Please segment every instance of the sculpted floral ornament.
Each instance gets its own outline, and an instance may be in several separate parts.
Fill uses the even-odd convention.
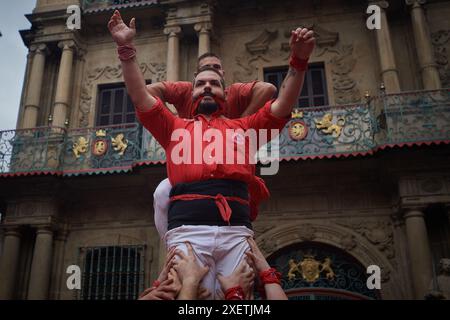
[[[355,231],[366,238],[370,243],[374,245],[382,252],[383,252],[393,265],[396,265],[395,260],[395,253],[393,245],[393,232],[391,223],[387,221],[366,221],[344,222],[336,222]]]

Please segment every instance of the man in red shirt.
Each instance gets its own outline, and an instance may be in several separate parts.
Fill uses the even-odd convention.
[[[175,246],[187,252],[184,242],[189,241],[192,245],[199,260],[211,269],[203,282],[204,286],[217,297],[216,289],[220,288],[216,279],[217,273],[226,276],[230,275],[240,262],[249,248],[246,238],[253,235],[250,222],[256,217],[256,208],[259,201],[268,197],[268,192],[263,181],[255,176],[255,165],[248,161],[254,155],[246,152],[245,162],[241,164],[236,160],[239,154],[234,154],[233,160],[230,164],[226,158],[231,146],[232,152],[239,143],[234,136],[227,135],[227,130],[245,130],[282,129],[290,118],[292,107],[296,103],[302,87],[308,60],[315,46],[315,39],[312,31],[301,27],[293,31],[290,42],[291,52],[290,67],[276,100],[268,102],[254,114],[240,119],[229,119],[223,116],[226,98],[224,80],[220,73],[213,68],[206,68],[199,71],[194,80],[192,97],[194,104],[193,111],[194,119],[183,119],[175,116],[165,107],[160,99],[149,94],[142,74],[136,60],[136,50],[132,42],[136,33],[134,18],[130,23],[130,28],[124,24],[117,10],[108,24],[112,37],[117,44],[127,90],[136,109],[137,117],[165,149],[167,156],[167,172],[173,188],[171,192],[171,204],[169,214],[169,230],[165,237],[168,247]],[[209,153],[209,158],[214,160],[208,162],[203,151],[198,162],[196,149],[206,150],[212,143],[203,137],[213,133],[215,150]],[[201,134],[201,138],[196,140],[196,132]],[[186,148],[180,148],[180,144]]]
[[[276,94],[277,88],[272,84],[259,81],[253,81],[248,83],[235,83],[226,88],[227,100],[224,115],[232,119],[246,116],[254,113],[270,99]],[[192,82],[180,81],[174,82],[168,81],[164,81],[153,84],[147,86],[148,91],[152,96],[159,97],[163,102],[167,102],[174,105],[180,118],[193,118],[192,111],[193,106],[192,93]],[[223,70],[222,63],[219,57],[213,53],[205,53],[198,58],[197,65],[198,70],[204,67],[210,67],[216,69],[225,79],[225,71]]]
[[[229,118],[238,118],[253,114],[270,99],[275,95],[277,89],[273,84],[258,81],[246,83],[235,83],[225,89],[226,97],[224,115]],[[193,118],[192,82],[181,81],[175,82],[165,81],[146,86],[152,96],[159,97],[163,102],[167,102],[174,105],[178,113],[181,118]],[[155,225],[161,238],[163,238],[168,229],[168,211],[170,203],[169,197],[172,186],[169,179],[164,179],[157,187],[154,193],[154,215]],[[200,68],[209,67],[216,69],[223,78],[225,74],[220,58],[216,55],[212,53],[205,53],[198,58],[197,66],[199,70]]]

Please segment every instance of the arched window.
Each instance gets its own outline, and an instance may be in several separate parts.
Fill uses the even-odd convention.
[[[369,275],[366,272],[366,268],[361,263],[348,253],[338,248],[325,244],[317,242],[303,242],[288,246],[277,251],[268,257],[268,261],[270,265],[276,267],[278,271],[282,273],[282,287],[286,292],[290,300],[346,300],[369,299],[381,299],[379,290],[368,288],[366,283]]]

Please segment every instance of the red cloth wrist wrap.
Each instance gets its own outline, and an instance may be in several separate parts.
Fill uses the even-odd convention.
[[[155,280],[152,285],[152,286],[156,288],[159,287],[160,283],[160,281],[156,280]]]
[[[292,54],[289,61],[289,65],[298,71],[306,71],[308,68],[308,59],[301,59]]]
[[[134,45],[131,44],[129,45],[118,46],[117,50],[118,52],[119,58],[121,61],[125,61],[133,59],[136,55],[136,49]]]
[[[275,268],[269,268],[268,270],[262,271],[261,271],[259,275],[260,277],[261,283],[266,284],[271,284],[273,283],[280,284],[281,274],[282,273],[277,272]]]
[[[239,286],[228,289],[225,293],[225,300],[244,300],[244,292],[242,288],[242,287]]]

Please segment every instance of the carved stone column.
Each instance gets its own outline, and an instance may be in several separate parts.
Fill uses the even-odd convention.
[[[21,238],[21,233],[19,228],[15,227],[13,228],[9,228],[5,230],[4,236],[3,253],[0,260],[0,300],[14,299],[14,295],[17,282],[17,273],[19,258],[19,254]]]
[[[198,55],[200,56],[205,53],[210,52],[211,52],[210,41],[210,35],[212,27],[212,24],[209,22],[201,22],[203,23],[198,23],[194,25],[194,30],[198,33],[199,41],[199,50]]]
[[[381,69],[381,74],[382,80],[385,86],[387,93],[397,93],[401,91],[400,86],[393,48],[389,26],[385,10],[388,8],[389,4],[387,1],[371,1],[370,4],[378,5],[381,10],[381,29],[374,31],[376,32],[377,46]]]
[[[441,83],[438,68],[435,62],[433,49],[429,30],[424,11],[422,5],[425,4],[426,0],[406,0],[406,4],[411,6],[411,12],[412,24],[416,47],[424,89],[428,90],[439,89],[441,88]]]
[[[51,286],[49,298],[53,300],[59,300],[60,296],[61,282],[64,282],[65,277],[65,269],[69,266],[64,266],[64,261],[65,245],[67,240],[68,234],[68,230],[62,229],[64,230],[58,230],[55,236],[54,243],[54,248],[53,263],[54,269],[52,270],[50,282]]]
[[[27,94],[25,101],[24,115],[23,117],[22,128],[33,128],[37,126],[37,122],[38,118],[41,93],[43,82],[44,71],[45,65],[45,58],[48,52],[47,46],[43,44],[38,45],[32,45],[29,50],[34,53],[31,69],[28,89]]]
[[[167,81],[179,81],[179,66],[180,62],[179,43],[181,31],[181,26],[171,26],[164,28],[164,32],[168,37],[167,63]]]
[[[53,243],[53,230],[48,226],[43,227],[39,227],[36,232],[36,237],[32,263],[30,275],[30,279],[28,293],[28,300],[44,300],[48,299],[50,276],[52,259]]]
[[[65,122],[68,117],[69,102],[70,98],[72,81],[73,75],[72,73],[75,45],[74,41],[63,41],[57,44],[59,48],[61,48],[62,52],[57,83],[55,101],[53,111],[53,125],[57,127],[63,127]]]
[[[429,284],[432,278],[432,261],[424,214],[421,210],[415,208],[407,211],[404,217],[405,221],[407,238],[412,274],[413,283],[416,299],[424,299],[424,297],[428,291]]]

